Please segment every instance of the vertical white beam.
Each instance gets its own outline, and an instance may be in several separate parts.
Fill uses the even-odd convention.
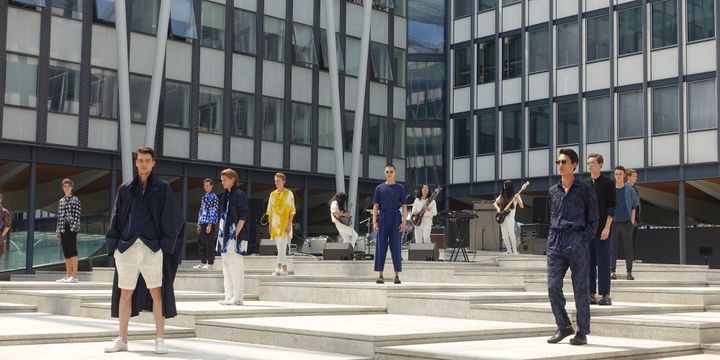
[[[154,143],[157,125],[157,117],[159,106],[159,100],[164,68],[168,28],[169,24],[170,8],[171,0],[161,0],[158,23],[154,61],[147,115],[145,138],[145,145],[154,148]]]
[[[329,71],[331,91],[331,100],[333,123],[334,152],[335,158],[336,192],[345,192],[344,173],[344,150],[342,144],[342,119],[340,111],[338,69],[335,31],[334,0],[325,0],[325,12],[327,23],[327,32],[326,30],[328,49]]]
[[[363,112],[365,105],[365,98],[370,35],[370,28],[372,9],[372,0],[365,0],[363,7],[363,23],[359,64],[358,85],[354,126],[352,149],[351,173],[350,178],[348,202],[349,211],[353,214],[355,213],[355,204],[357,204],[358,196],[357,192],[360,164],[360,148],[362,141],[362,136],[363,120],[364,116]]]
[[[119,109],[118,113],[120,136],[120,146],[122,169],[122,176],[123,182],[129,181],[133,179],[132,161],[131,138],[130,108],[129,93],[129,79],[128,48],[125,0],[115,0],[115,20],[117,39],[118,71]]]

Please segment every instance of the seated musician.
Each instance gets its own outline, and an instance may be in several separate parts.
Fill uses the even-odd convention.
[[[335,225],[344,243],[351,243],[354,249],[358,238],[358,235],[351,225],[351,214],[347,210],[347,195],[342,192],[338,192],[331,200],[330,208],[331,220]]]

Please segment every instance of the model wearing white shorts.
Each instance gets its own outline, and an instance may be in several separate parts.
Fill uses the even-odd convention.
[[[119,289],[134,290],[141,273],[148,289],[158,288],[162,286],[162,277],[163,255],[162,250],[154,252],[149,248],[138,238],[129,249],[122,253],[116,250],[114,254],[115,262],[118,274],[118,285]]]

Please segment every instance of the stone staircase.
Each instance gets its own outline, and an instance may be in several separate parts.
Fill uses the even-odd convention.
[[[371,261],[323,261],[307,257],[293,257],[290,264],[291,276],[271,276],[275,257],[247,256],[245,306],[224,306],[217,304],[223,292],[222,264],[219,257],[213,270],[191,269],[198,262],[186,261],[179,270],[175,282],[178,316],[166,322],[166,337],[171,353],[157,358],[250,359],[562,359],[634,358],[720,359],[720,272],[699,266],[635,263],[635,281],[619,280],[612,282],[613,306],[591,306],[592,321],[589,345],[578,347],[564,343],[551,345],[544,341],[556,330],[547,297],[545,257],[528,255],[510,256],[481,251],[473,256],[476,262],[404,262],[401,285],[375,284]],[[117,319],[110,319],[110,294],[113,268],[96,268],[91,272],[80,273],[78,284],[54,283],[62,274],[46,271],[12,277],[11,281],[0,284],[0,359],[52,358],[89,359],[120,357],[102,352],[105,342],[117,335]],[[154,333],[152,314],[143,313],[130,322],[130,352],[121,356],[151,358]],[[575,313],[569,274],[565,286],[571,319]],[[618,261],[618,269],[624,269],[624,263]]]

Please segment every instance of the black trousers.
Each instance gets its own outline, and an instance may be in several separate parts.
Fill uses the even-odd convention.
[[[217,234],[216,231],[216,225],[211,223],[211,229],[210,233],[206,233],[207,224],[203,225],[200,225],[199,229],[198,240],[199,252],[201,263],[213,265],[216,256],[215,247]]]
[[[78,256],[77,245],[77,232],[71,231],[70,224],[66,223],[64,227],[64,232],[61,233],[61,243],[65,260]]]

